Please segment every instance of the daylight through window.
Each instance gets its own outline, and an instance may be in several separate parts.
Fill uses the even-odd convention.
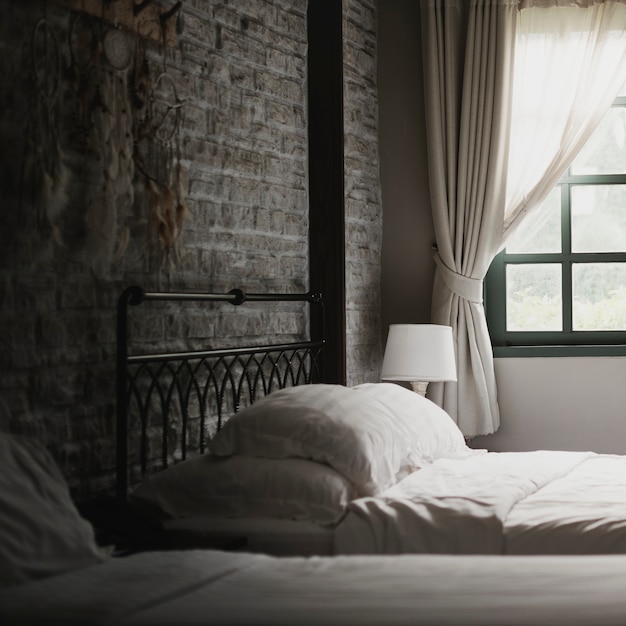
[[[626,344],[626,85],[600,125],[555,188],[535,211],[526,217],[493,263],[486,280],[486,297],[487,317],[494,346],[605,345]]]

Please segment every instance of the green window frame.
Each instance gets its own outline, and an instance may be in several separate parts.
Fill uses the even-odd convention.
[[[626,185],[626,172],[606,174],[576,174],[571,167],[556,185],[560,193],[561,223],[561,249],[557,252],[507,252],[506,248],[495,257],[486,276],[484,288],[486,316],[495,356],[585,356],[626,355],[626,324],[623,330],[575,330],[574,293],[574,274],[587,264],[617,263],[626,265],[626,241],[622,251],[575,251],[572,240],[572,199],[579,191],[591,186]],[[556,285],[560,278],[560,288],[554,288],[561,293],[560,329],[535,331],[507,329],[507,278],[509,270],[514,272],[516,266],[527,266],[540,263],[542,268],[550,268]],[[619,95],[612,106],[626,108],[626,96]]]

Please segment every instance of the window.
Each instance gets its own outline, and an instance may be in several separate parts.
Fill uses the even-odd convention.
[[[489,328],[496,355],[601,354],[626,354],[626,85],[601,124],[555,188],[537,210],[525,219],[492,263],[485,282],[485,304]]]

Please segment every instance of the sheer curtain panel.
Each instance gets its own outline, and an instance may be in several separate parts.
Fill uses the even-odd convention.
[[[503,243],[510,236],[525,215],[544,200],[590,137],[609,108],[626,78],[626,0],[559,2],[555,0],[526,0],[520,3],[516,40],[514,90],[507,192],[504,224]]]

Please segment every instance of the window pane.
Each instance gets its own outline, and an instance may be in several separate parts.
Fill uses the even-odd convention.
[[[558,187],[553,190],[539,207],[522,221],[519,227],[506,243],[506,253],[561,253],[561,191]]]
[[[626,107],[612,107],[572,164],[571,173],[576,175],[617,174],[626,173]]]
[[[589,264],[573,264],[573,330],[626,330],[626,263],[591,263]]]
[[[506,269],[506,331],[562,331],[561,268],[561,264],[507,264]]]
[[[626,252],[626,185],[580,185],[573,186],[571,191],[572,209],[572,252]]]

